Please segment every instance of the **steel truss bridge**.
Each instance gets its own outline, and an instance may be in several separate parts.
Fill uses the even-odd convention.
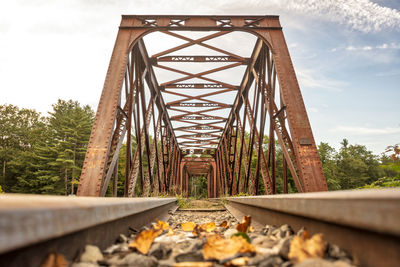
[[[298,192],[326,191],[327,187],[316,146],[301,93],[278,16],[179,16],[123,15],[94,122],[78,188],[78,196],[105,196],[110,183],[113,182],[113,196],[117,195],[118,172],[124,171],[125,197],[135,197],[135,190],[144,196],[156,196],[162,193],[179,193],[187,196],[190,176],[206,176],[208,184],[208,198],[247,192],[252,195],[277,193],[277,171],[281,170],[283,193],[288,193],[288,181],[292,180]],[[170,44],[179,44],[150,56],[144,40],[147,35],[158,32],[176,40]],[[237,32],[247,33],[248,39],[241,39],[234,42],[218,41]],[[252,44],[252,53],[247,56],[239,55],[237,47]],[[126,163],[123,169],[118,170],[118,159],[123,156]],[[157,73],[169,73],[178,77],[161,82],[166,76]],[[282,165],[277,166],[277,149],[282,153]],[[192,38],[193,32],[202,33],[201,37]],[[126,142],[126,153],[121,153],[121,146]],[[195,54],[185,52],[196,46]],[[242,77],[238,83],[231,82],[238,79],[238,72]],[[156,41],[147,45],[154,47]]]

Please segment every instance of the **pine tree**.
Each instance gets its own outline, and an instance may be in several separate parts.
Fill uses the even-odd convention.
[[[58,100],[57,104],[53,105],[53,112],[50,113],[49,122],[49,126],[52,132],[52,136],[57,154],[54,164],[57,169],[56,177],[64,183],[64,195],[75,193],[75,185],[78,184],[82,166],[86,151],[87,144],[89,139],[91,128],[93,122],[94,114],[90,107],[88,106],[81,107],[79,103],[71,100],[67,101],[62,100]]]
[[[20,174],[26,172],[23,163],[27,156],[32,150],[35,144],[40,140],[40,136],[45,125],[44,120],[36,110],[22,109],[12,105],[0,105],[0,160],[2,169],[0,183],[4,191],[8,192],[12,191],[12,187],[17,183],[17,178]]]

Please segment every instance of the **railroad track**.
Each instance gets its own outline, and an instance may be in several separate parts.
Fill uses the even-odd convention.
[[[61,253],[68,259],[74,259],[86,244],[93,244],[103,249],[112,244],[121,233],[126,234],[138,230],[156,219],[165,220],[177,207],[175,198],[119,198],[65,197],[22,195],[5,195],[0,195],[0,266],[39,266],[48,253],[53,252]],[[323,233],[327,242],[336,244],[350,252],[357,260],[361,266],[400,266],[400,189],[386,189],[384,190],[365,190],[248,197],[233,197],[223,200],[228,211],[239,220],[245,215],[251,215],[253,227],[261,227],[266,224],[275,225],[288,224],[296,231],[305,226],[310,233]]]

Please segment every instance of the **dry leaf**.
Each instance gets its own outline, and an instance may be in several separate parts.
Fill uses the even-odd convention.
[[[168,230],[170,228],[169,224],[163,221],[157,220],[157,224],[156,224],[152,227],[157,230],[161,229],[162,230]]]
[[[194,231],[192,230],[195,228],[196,224],[193,222],[185,222],[187,223],[182,223],[181,226],[182,230],[186,232]]]
[[[305,231],[302,236],[295,236],[290,243],[290,247],[289,258],[296,263],[304,260],[310,258],[323,258],[326,248],[326,244],[323,239],[323,234],[316,234],[310,238],[307,231]]]
[[[237,225],[236,228],[239,232],[242,232],[247,233],[248,231],[248,229],[251,223],[251,216],[245,216],[243,220],[242,219],[242,223]]]
[[[198,238],[201,234],[201,233],[205,231],[204,226],[205,225],[196,225],[192,232],[192,233],[194,236],[198,236]]]
[[[63,255],[58,253],[50,253],[43,262],[40,267],[66,267],[68,264]]]
[[[143,254],[147,254],[155,238],[159,236],[163,231],[164,230],[158,229],[160,230],[153,229],[149,230],[145,230],[138,234],[134,241],[128,245],[131,247],[135,248],[140,252]]]
[[[207,231],[209,233],[216,229],[216,226],[214,222],[209,222],[211,223],[207,223],[203,226],[205,226],[205,231]]]
[[[168,234],[166,235],[171,236],[175,234],[175,233],[171,228],[168,230]]]
[[[213,262],[179,262],[181,263],[176,263],[172,266],[177,267],[212,267],[214,265]]]
[[[248,258],[249,257],[239,257],[241,258],[236,258],[232,260],[227,263],[228,266],[243,266],[247,264]]]
[[[201,232],[205,232],[210,233],[216,229],[216,226],[214,222],[204,224],[196,225],[192,232],[192,234],[196,236],[200,236]]]
[[[249,226],[248,231],[250,232],[254,232],[255,230],[253,226]]]
[[[224,221],[218,226],[221,227],[226,228],[226,230],[229,226],[229,222],[225,221]]]
[[[203,247],[202,252],[204,259],[213,259],[222,260],[227,258],[232,257],[238,253],[255,252],[255,247],[248,243],[243,237],[239,236],[234,236],[230,239],[225,239],[218,235],[212,235],[207,238],[207,242]]]

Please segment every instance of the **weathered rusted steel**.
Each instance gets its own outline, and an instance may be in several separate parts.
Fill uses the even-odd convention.
[[[123,16],[92,131],[78,189],[78,195],[101,196],[106,194],[112,174],[117,172],[118,153],[126,134],[127,145],[125,183],[125,196],[134,196],[136,181],[140,176],[141,193],[147,195],[176,190],[188,194],[186,180],[193,174],[181,163],[185,156],[193,154],[211,155],[215,161],[211,166],[198,163],[197,168],[189,167],[197,174],[204,174],[212,185],[208,187],[208,194],[215,197],[219,194],[234,194],[245,191],[255,194],[259,194],[260,182],[264,184],[265,194],[277,193],[277,179],[275,139],[279,142],[283,155],[283,191],[288,192],[288,179],[293,179],[299,192],[320,191],[328,190],[305,108],[278,17],[274,16],[176,16],[128,15]],[[211,45],[208,41],[224,36],[235,31],[243,31],[254,35],[258,38],[250,57],[231,52],[228,48]],[[148,55],[142,39],[144,35],[157,31],[181,40],[185,43],[152,55]],[[217,79],[212,75],[244,65],[246,69],[240,85],[234,85],[230,82]],[[215,51],[218,55],[192,54],[175,54],[190,46],[198,46]],[[152,67],[180,75],[180,77],[159,84]],[[176,63],[195,64],[199,63],[210,68],[199,72],[169,66],[170,62]],[[211,34],[195,39],[176,31],[212,31]],[[180,99],[165,103],[162,94],[168,94]],[[196,95],[181,92],[189,89],[208,90]],[[269,127],[268,136],[268,146],[263,146],[266,123]],[[227,93],[236,94],[235,100],[231,103],[223,96]],[[230,117],[221,116],[218,112],[231,107]],[[131,132],[135,134],[136,150],[132,147]],[[257,156],[256,169],[252,168],[253,156]],[[175,131],[187,133],[176,136]],[[152,135],[150,131],[151,120],[153,124]],[[247,128],[251,131],[247,141]],[[216,62],[225,64],[215,67]],[[192,78],[201,81],[193,83]],[[168,112],[174,112],[172,117]]]

